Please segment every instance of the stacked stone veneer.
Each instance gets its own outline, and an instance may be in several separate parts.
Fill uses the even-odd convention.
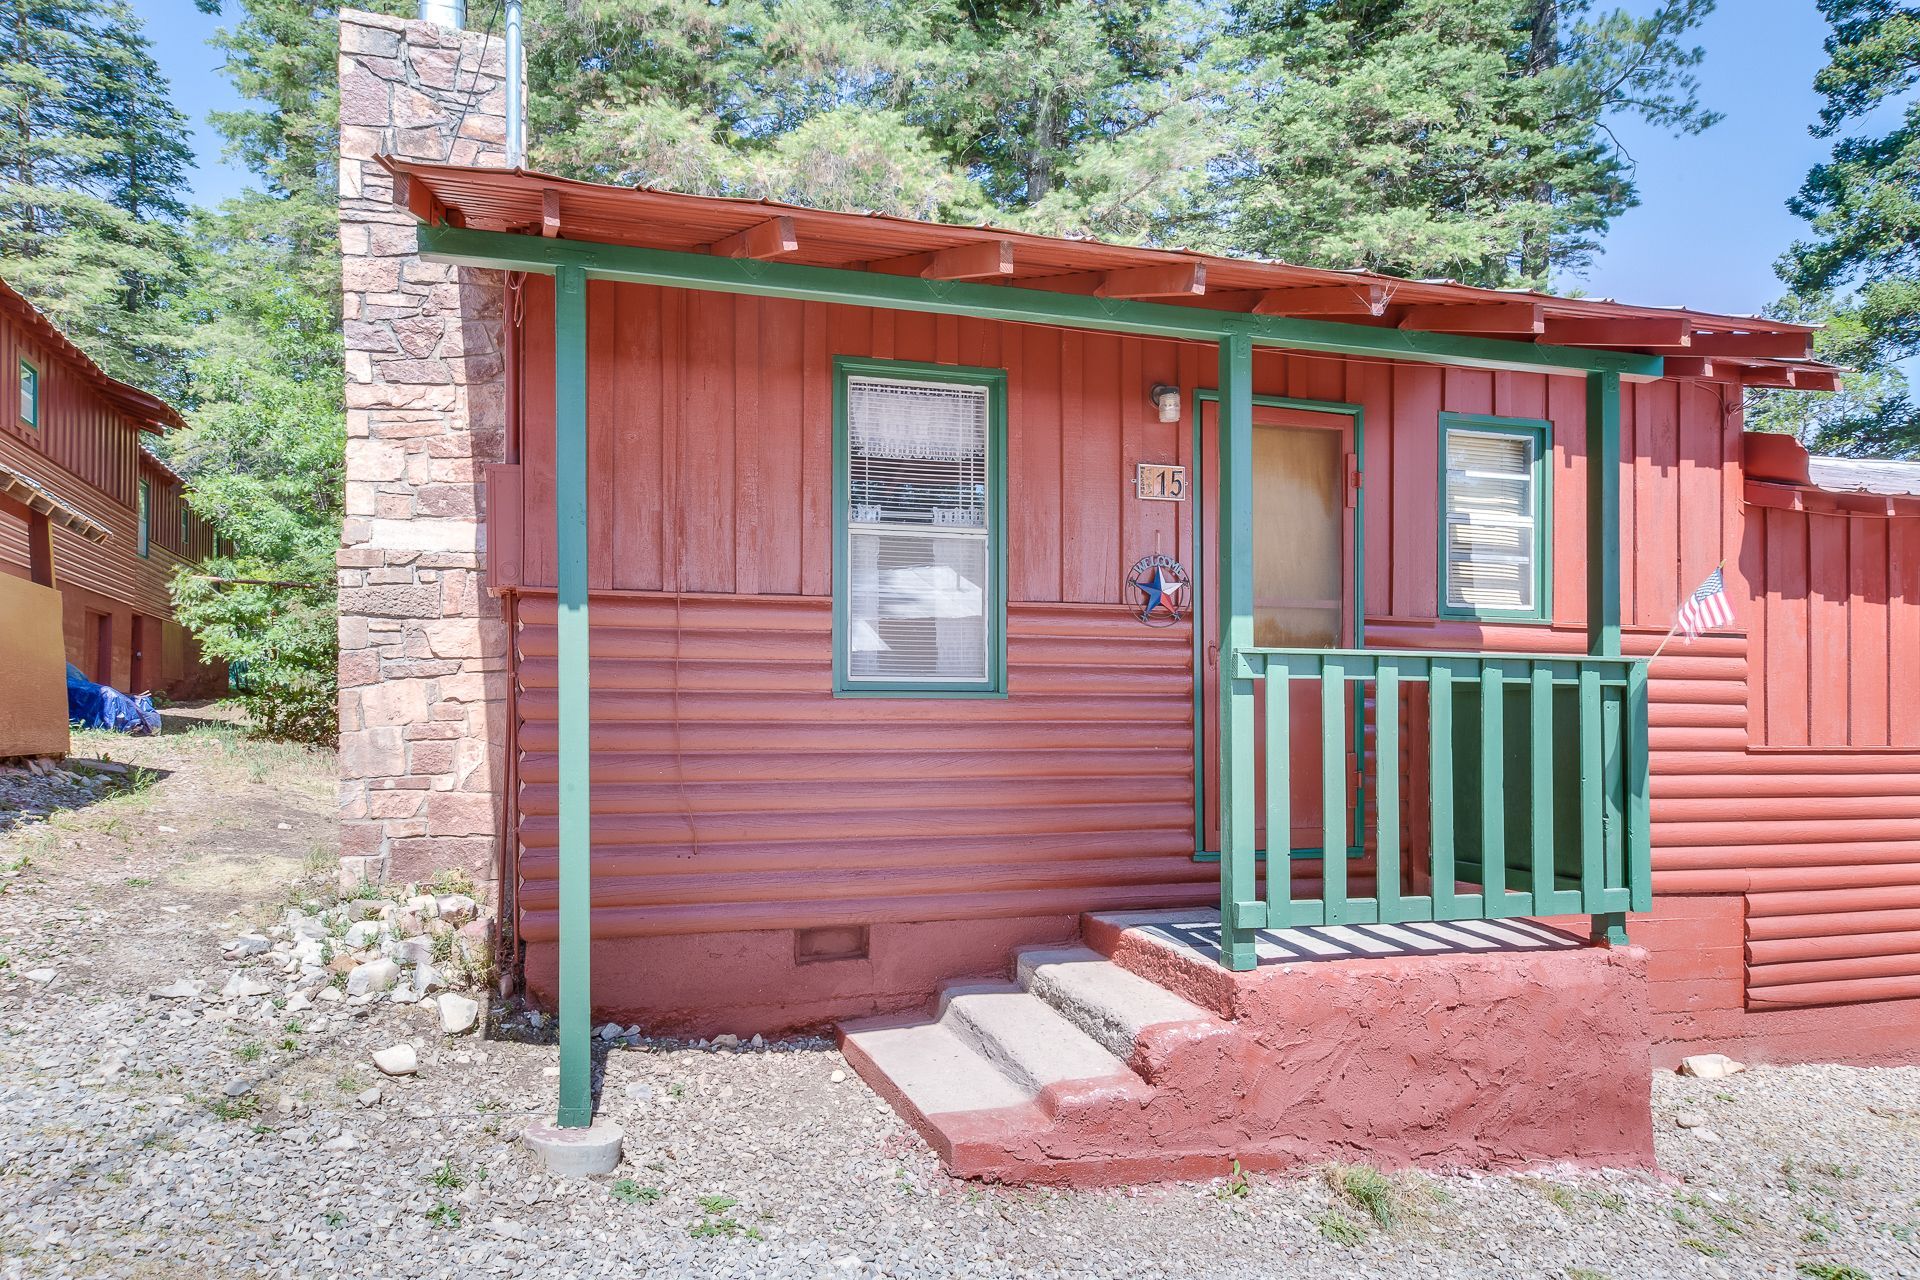
[[[343,882],[425,879],[441,867],[459,867],[487,886],[494,879],[506,765],[507,633],[499,603],[484,590],[482,523],[485,464],[499,460],[506,430],[501,275],[423,262],[416,255],[416,222],[393,201],[393,180],[375,156],[463,164],[504,164],[504,57],[500,39],[353,11],[340,15],[341,158],[340,203],[347,416],[345,523],[339,556],[341,874]]]

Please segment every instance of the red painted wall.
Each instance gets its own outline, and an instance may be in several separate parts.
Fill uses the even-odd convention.
[[[146,687],[182,698],[213,695],[225,689],[224,665],[201,663],[194,639],[173,620],[167,584],[178,567],[212,553],[212,533],[191,511],[182,537],[180,483],[140,451],[137,425],[82,377],[65,356],[42,345],[9,313],[0,314],[0,463],[32,477],[61,500],[109,530],[105,544],[91,542],[56,524],[53,530],[55,578],[63,599],[62,619],[68,660],[92,677],[125,689],[133,682],[135,616],[152,620],[157,643],[145,649]],[[22,521],[0,519],[0,572],[28,577],[29,552]],[[35,430],[18,419],[17,370],[23,357],[40,371],[40,426]],[[144,476],[152,491],[150,552],[146,558],[137,555],[137,483]],[[89,611],[109,618],[112,637],[111,661],[102,669],[87,618]]]
[[[589,288],[589,513],[594,611],[596,937],[652,939],[644,972],[600,976],[595,996],[690,1029],[745,1030],[727,1020],[767,1001],[702,995],[708,1021],[677,996],[657,950],[677,935],[993,917],[1044,924],[1091,907],[1204,903],[1218,894],[1214,869],[1192,863],[1191,634],[1138,627],[1121,606],[1126,565],[1156,548],[1194,562],[1187,507],[1134,500],[1129,488],[1136,461],[1192,462],[1189,425],[1154,422],[1146,390],[1165,381],[1192,395],[1215,381],[1211,347],[954,319],[597,283]],[[1644,926],[1665,1053],[1735,1039],[1753,1053],[1817,1057],[1815,1036],[1781,1031],[1776,1005],[1906,994],[1893,988],[1807,987],[1763,937],[1811,885],[1864,886],[1873,903],[1912,902],[1906,930],[1920,930],[1919,784],[1904,761],[1826,752],[1787,762],[1750,742],[1748,626],[1756,625],[1756,523],[1742,507],[1739,394],[1713,383],[1631,385],[1623,400],[1623,614],[1627,652],[1651,654],[1685,594],[1723,558],[1740,631],[1669,648],[1652,673],[1656,912]],[[1366,638],[1374,645],[1581,652],[1585,629],[1585,399],[1580,379],[1261,352],[1256,392],[1363,406]],[[830,693],[831,357],[872,356],[1006,368],[1009,381],[1010,698],[984,702],[834,700]],[[1437,414],[1443,410],[1550,419],[1554,425],[1553,624],[1488,627],[1436,620]],[[524,934],[536,987],[551,968],[553,841],[551,400],[530,393],[518,415],[520,503],[496,514],[488,545],[518,544],[522,569],[517,648]],[[524,287],[521,387],[551,386],[551,286],[535,277]],[[839,987],[830,1003],[796,992],[787,1023],[859,1011]],[[1837,900],[1819,899],[1809,938],[1842,936]],[[1877,809],[1873,836],[1859,832],[1852,808]],[[873,1003],[902,1002],[897,983],[880,983]],[[1818,659],[1818,669],[1845,670],[1845,651]],[[1859,1017],[1880,1026],[1889,1004]]]

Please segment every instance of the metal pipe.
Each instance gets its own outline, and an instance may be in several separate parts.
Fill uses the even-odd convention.
[[[442,27],[458,30],[465,27],[465,0],[419,0],[419,18]]]
[[[519,168],[525,165],[525,120],[523,79],[522,0],[505,0],[506,120],[505,124],[507,164],[510,168]]]

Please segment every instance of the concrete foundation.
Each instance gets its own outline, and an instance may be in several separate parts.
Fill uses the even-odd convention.
[[[1006,1182],[1093,1184],[1217,1176],[1232,1168],[1277,1169],[1329,1160],[1363,1161],[1386,1168],[1517,1168],[1562,1163],[1599,1167],[1653,1166],[1650,1102],[1651,1026],[1644,993],[1646,957],[1636,948],[1585,947],[1264,964],[1251,973],[1230,973],[1197,953],[1146,933],[1127,917],[1087,917],[1083,929],[1088,959],[1144,979],[1186,1004],[1192,1015],[1153,1023],[1136,994],[1115,1010],[1090,971],[1066,985],[1036,979],[1047,966],[1021,965],[1021,987],[1080,1031],[1122,1054],[1109,1058],[1122,1068],[1098,1074],[1059,1055],[1058,1071],[1035,1065],[1014,1040],[943,1002],[938,1019],[896,1019],[848,1025],[843,1046],[857,1070],[923,1134],[954,1174]],[[1001,1074],[1019,1097],[974,1086],[969,1093],[995,1105],[966,1105],[949,1083],[957,1072]],[[923,1050],[946,1061],[921,1072]],[[1000,1018],[1016,1030],[1033,1019]]]

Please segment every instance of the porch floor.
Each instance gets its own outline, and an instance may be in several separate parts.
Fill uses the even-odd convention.
[[[1315,926],[1259,931],[1255,935],[1257,963],[1264,965],[1401,956],[1573,950],[1589,944],[1584,939],[1533,920],[1513,919]],[[1216,965],[1221,961],[1219,912],[1211,909],[1104,913],[1096,918],[1114,929],[1136,929],[1144,936]]]

